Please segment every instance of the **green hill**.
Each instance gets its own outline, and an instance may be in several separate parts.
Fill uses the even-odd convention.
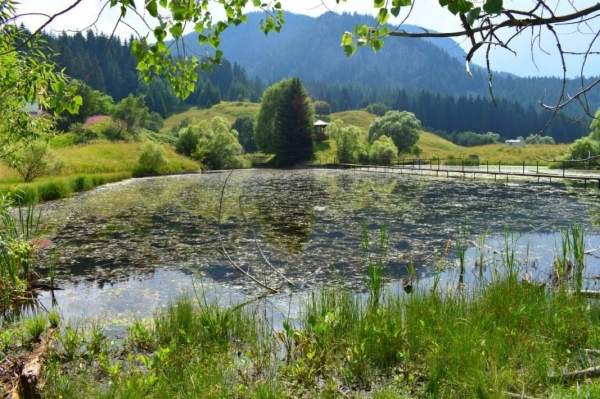
[[[160,132],[168,132],[181,123],[185,119],[197,120],[210,119],[217,116],[227,119],[230,123],[234,122],[237,117],[254,117],[258,112],[260,107],[260,103],[244,102],[222,102],[208,109],[200,109],[195,107],[191,108],[184,112],[173,115],[166,119]]]

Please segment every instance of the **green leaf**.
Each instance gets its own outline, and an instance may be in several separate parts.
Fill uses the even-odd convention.
[[[147,9],[151,16],[156,18],[158,15],[158,8],[157,1],[155,0],[150,0],[146,5],[146,9]]]
[[[486,13],[493,14],[497,14],[501,12],[504,8],[503,5],[503,0],[486,0],[485,4],[484,4],[483,8]]]

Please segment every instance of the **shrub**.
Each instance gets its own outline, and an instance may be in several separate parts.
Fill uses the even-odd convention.
[[[392,139],[399,152],[408,152],[418,141],[421,128],[421,123],[412,112],[401,111],[389,111],[382,117],[375,120],[369,128],[369,141],[372,143],[380,137],[385,135]]]
[[[389,107],[384,104],[380,103],[376,103],[372,104],[369,104],[366,109],[369,113],[379,116],[384,116],[390,109]]]
[[[396,146],[391,138],[387,136],[381,136],[376,140],[375,140],[371,146],[369,153],[369,157],[370,161],[376,164],[386,165],[390,165],[394,163],[398,156],[398,150]]]
[[[13,153],[9,157],[8,162],[10,166],[17,170],[25,182],[31,182],[36,178],[46,174],[58,172],[62,167],[62,162],[55,157],[50,150],[48,142],[42,141],[34,141],[23,148]]]
[[[152,142],[147,142],[144,146],[139,158],[138,163],[134,171],[134,176],[139,177],[156,175],[160,174],[166,165],[167,161],[166,160],[164,151],[162,147]]]
[[[553,137],[549,136],[544,136],[537,134],[531,134],[525,139],[525,143],[528,144],[555,144],[555,141]]]
[[[100,135],[97,130],[90,128],[78,123],[71,126],[71,130],[75,136],[74,140],[75,144],[81,144],[89,142],[93,140],[96,140],[100,138]]]
[[[175,145],[176,151],[180,154],[187,156],[191,156],[196,150],[200,136],[198,130],[193,127],[189,126],[181,129],[178,136],[177,141]]]
[[[39,199],[43,201],[48,201],[55,200],[66,197],[72,192],[67,184],[64,180],[55,180],[53,181],[45,182],[38,185]]]
[[[341,121],[335,121],[327,127],[327,135],[336,142],[336,153],[338,162],[345,163],[351,163],[358,162],[361,157],[366,151],[366,140],[360,128],[350,125],[346,125]]]
[[[464,132],[460,132],[449,135],[450,140],[459,145],[464,146],[473,146],[491,144],[498,143],[501,141],[501,137],[499,134],[491,132],[483,133],[478,133],[470,131],[466,131]]]
[[[212,120],[210,126],[203,124],[202,131],[194,157],[201,161],[207,167],[211,169],[218,169],[241,168],[243,164],[240,156],[242,152],[242,147],[238,141],[237,132],[230,129],[227,121],[222,118],[217,117]]]

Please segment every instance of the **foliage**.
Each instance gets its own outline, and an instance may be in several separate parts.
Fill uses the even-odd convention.
[[[57,173],[62,167],[62,162],[50,151],[49,144],[45,141],[33,141],[9,156],[9,165],[18,171],[25,182],[31,182],[36,178],[48,174]]]
[[[175,147],[178,153],[187,156],[192,156],[197,148],[201,133],[199,126],[195,125],[196,126],[189,126],[181,128],[179,131]]]
[[[331,107],[329,103],[325,101],[318,100],[313,103],[315,114],[318,116],[326,116],[331,114]]]
[[[590,129],[590,133],[588,136],[578,139],[570,147],[570,153],[569,155],[571,159],[586,159],[600,155],[600,123],[597,121],[600,116],[600,108],[596,113],[596,118],[591,122]],[[589,165],[596,165],[599,161],[595,158]]]
[[[150,112],[146,106],[143,97],[139,96],[129,95],[128,96],[115,105],[112,116],[116,119],[122,122],[126,131],[134,136],[138,133],[139,129],[145,126],[147,121],[150,117]]]
[[[233,130],[237,131],[239,141],[243,148],[245,152],[249,153],[257,151],[254,132],[254,118],[250,117],[238,117],[233,124],[232,127]]]
[[[531,134],[525,138],[525,143],[528,144],[555,144],[555,141],[553,137],[549,136],[544,136],[537,134]]]
[[[376,103],[372,104],[369,104],[366,109],[366,111],[377,116],[383,116],[390,110],[388,106],[384,104],[380,103]]]
[[[449,139],[453,142],[458,145],[470,147],[471,146],[475,146],[498,143],[501,142],[501,137],[499,134],[491,132],[483,133],[478,133],[470,131],[463,132],[459,132],[455,133],[449,135]],[[546,144],[554,144],[553,142],[551,143],[543,143]]]
[[[72,129],[71,125],[85,122],[87,118],[96,115],[110,115],[114,106],[113,98],[103,92],[92,88],[82,81],[76,81],[78,80],[72,82],[76,94],[82,98],[82,103],[77,114],[70,114],[65,112],[59,116],[58,125],[62,130]]]
[[[372,163],[383,165],[389,165],[393,164],[396,160],[398,156],[398,150],[393,140],[389,136],[382,135],[377,138],[371,145],[369,151],[369,158]]]
[[[313,109],[306,92],[299,79],[293,78],[276,83],[266,90],[264,94],[255,129],[256,143],[261,151],[275,154],[275,163],[280,166],[288,166],[312,159]]]
[[[206,122],[202,123],[197,127],[200,133],[198,144],[193,156],[200,161],[207,167],[211,169],[226,169],[243,167],[243,163],[241,158],[242,148],[238,140],[237,132],[231,129],[228,123],[225,119],[216,117],[210,123]]]
[[[134,170],[133,174],[137,177],[145,176],[160,175],[167,163],[165,152],[161,146],[152,142],[147,142],[144,146],[138,160],[138,164]]]
[[[335,140],[336,148],[336,154],[338,162],[345,163],[355,163],[364,158],[367,152],[367,145],[366,138],[362,130],[355,126],[351,125],[345,125],[341,120],[336,120],[327,127],[327,134],[329,138]]]
[[[421,128],[421,123],[413,113],[407,112],[391,111],[386,113],[383,117],[376,119],[369,128],[369,141],[372,143],[380,137],[385,135],[391,138],[396,146],[399,152],[408,152],[418,141]]]

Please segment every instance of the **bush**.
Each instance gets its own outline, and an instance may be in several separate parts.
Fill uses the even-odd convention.
[[[71,131],[75,134],[74,144],[83,144],[100,138],[100,134],[97,131],[78,123],[71,126]]]
[[[600,154],[600,142],[597,141],[588,136],[589,137],[584,137],[577,140],[570,146],[570,153],[571,159],[586,159]]]
[[[134,176],[139,177],[146,176],[159,175],[167,164],[164,151],[162,147],[152,142],[147,142],[144,146],[139,158],[138,163],[134,171]]]
[[[376,103],[372,104],[369,104],[366,109],[369,113],[379,116],[384,116],[390,109],[389,107],[384,104],[380,103]]]
[[[392,139],[399,152],[408,152],[418,141],[421,128],[421,123],[412,112],[401,111],[389,111],[382,117],[375,120],[369,128],[369,141],[372,143],[382,136],[387,136]]]
[[[193,127],[189,126],[181,129],[179,132],[176,144],[175,143],[176,152],[186,156],[190,156],[196,151],[200,137],[199,130]]]
[[[202,131],[194,157],[200,161],[210,169],[220,169],[241,168],[243,164],[241,157],[242,151],[242,147],[239,142],[236,131],[230,129],[227,121],[219,117],[217,117],[212,120],[210,125],[204,124],[198,128]]]
[[[9,157],[8,162],[10,166],[17,170],[25,182],[31,182],[36,178],[46,174],[55,173],[62,168],[62,162],[55,157],[50,150],[48,142],[42,141],[34,141],[23,148],[13,153]]]
[[[367,145],[361,129],[355,126],[349,125],[345,125],[342,121],[336,120],[327,127],[327,135],[336,142],[336,153],[338,162],[345,163],[353,163],[358,162],[361,157],[365,154]]]
[[[549,136],[544,136],[537,134],[531,134],[525,139],[525,143],[528,144],[555,144],[555,141],[553,137]]]
[[[39,184],[37,190],[39,194],[39,199],[43,201],[48,201],[55,200],[66,197],[72,192],[67,184],[64,180],[56,180]]]
[[[376,164],[385,165],[390,165],[394,163],[397,159],[398,155],[398,150],[396,146],[391,138],[387,136],[381,136],[376,140],[375,140],[371,146],[369,153],[369,157],[370,161]]]
[[[476,146],[481,145],[492,144],[501,142],[501,137],[499,134],[491,132],[483,133],[478,133],[470,131],[461,132],[455,133],[449,135],[450,140],[456,144],[463,146]]]

